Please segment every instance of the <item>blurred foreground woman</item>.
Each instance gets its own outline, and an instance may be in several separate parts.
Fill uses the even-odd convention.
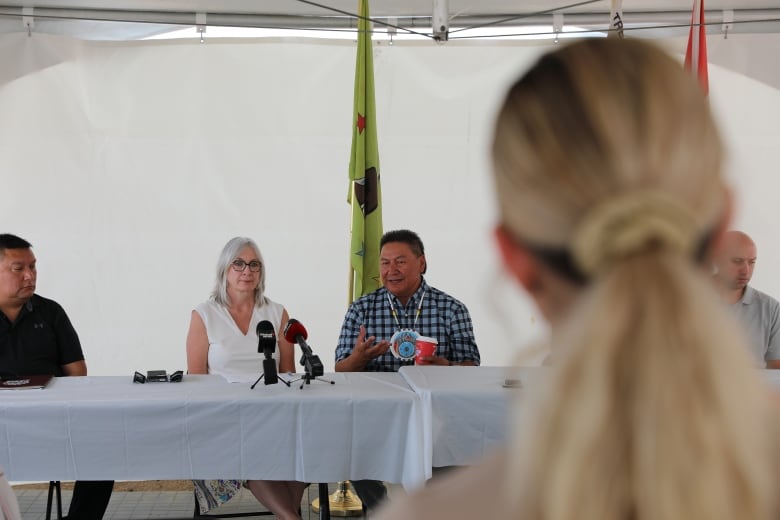
[[[777,483],[779,474],[777,416],[761,373],[753,369],[739,330],[714,293],[708,270],[708,257],[728,225],[731,214],[730,197],[722,176],[723,149],[705,97],[680,63],[649,43],[637,40],[586,39],[547,54],[510,89],[498,115],[493,146],[494,168],[500,220],[496,235],[506,270],[528,292],[551,327],[552,367],[543,384],[517,404],[515,427],[505,452],[432,485],[416,496],[390,505],[380,518],[513,518],[535,520],[778,519]]]
[[[21,515],[17,500],[11,487],[6,478],[2,468],[0,468],[0,520],[21,520]]]

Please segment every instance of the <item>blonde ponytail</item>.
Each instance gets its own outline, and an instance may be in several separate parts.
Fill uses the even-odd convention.
[[[510,482],[517,482],[516,518],[533,518],[537,520],[620,520],[646,518],[656,520],[697,519],[770,519],[777,513],[774,486],[776,476],[774,413],[759,373],[753,369],[733,320],[717,302],[707,279],[679,254],[660,249],[621,260],[586,291],[566,326],[552,337],[553,348],[560,349],[547,391],[518,429]]]

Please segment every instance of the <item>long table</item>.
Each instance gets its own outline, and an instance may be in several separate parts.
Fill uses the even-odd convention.
[[[432,467],[467,465],[504,443],[510,430],[511,407],[512,400],[526,398],[536,385],[542,383],[550,369],[543,367],[467,367],[405,366],[400,369],[400,373],[422,401],[423,413],[423,437],[426,465]],[[780,390],[780,370],[761,370],[759,375],[775,390]],[[508,379],[515,383],[512,387],[504,386]]]
[[[512,399],[517,398],[543,376],[544,368],[405,366],[399,371],[411,388],[421,397],[423,409],[423,434],[426,462],[429,467],[444,467],[470,464],[504,442],[508,432],[508,411]],[[513,388],[505,388],[506,379],[517,379],[520,383]]]
[[[9,390],[0,392],[0,464],[11,481],[38,480],[265,479],[328,482],[351,479],[374,479],[403,484],[408,490],[421,486],[431,473],[423,454],[423,423],[420,399],[398,373],[342,373],[325,375],[336,384],[314,381],[307,386],[259,385],[251,391],[248,384],[232,384],[217,376],[185,376],[183,382],[134,384],[129,377],[76,377],[56,378],[43,390]]]

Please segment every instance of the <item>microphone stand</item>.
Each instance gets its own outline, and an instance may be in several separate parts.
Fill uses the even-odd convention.
[[[289,381],[285,380],[285,379],[278,375],[277,376],[278,380],[280,381],[289,387],[291,386],[291,383],[296,381],[298,380]],[[262,380],[265,374],[263,372],[251,386],[250,389],[254,389],[257,384],[258,384],[260,380]]]
[[[320,377],[325,372],[321,361],[318,356],[304,352],[304,353],[299,363],[304,366],[304,373],[302,377],[289,381],[292,383],[299,381],[303,381],[298,389],[303,389],[304,385],[308,385],[313,379],[324,383],[328,383],[334,385],[335,381]]]
[[[305,371],[303,376],[299,378],[290,381],[290,383],[295,383],[295,382],[303,380],[303,381],[298,389],[303,389],[304,385],[308,385],[313,380],[334,385],[335,381],[324,378],[320,376],[313,376],[309,371]]]

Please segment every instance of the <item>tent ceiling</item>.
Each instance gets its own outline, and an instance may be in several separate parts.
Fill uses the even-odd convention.
[[[182,26],[195,25],[195,13],[206,13],[208,25],[227,25],[251,27],[312,28],[354,28],[354,20],[350,15],[356,12],[358,0],[113,0],[109,2],[102,0],[0,0],[0,32],[20,31],[23,8],[34,8],[35,30],[63,34],[90,39],[134,39],[169,30],[171,25]],[[550,24],[552,10],[564,13],[566,24],[592,28],[604,28],[610,7],[610,0],[585,1],[581,0],[447,0],[451,27],[477,25],[515,17],[508,25]],[[780,32],[780,2],[776,0],[707,0],[708,22],[719,24],[725,10],[735,10],[734,32]],[[624,19],[628,28],[632,24],[656,25],[689,23],[692,0],[630,0],[624,4]],[[433,10],[432,1],[410,0],[370,0],[371,16],[378,19],[397,18],[398,26],[430,31],[430,21]]]
[[[114,10],[141,11],[202,12],[271,15],[319,16],[332,14],[325,6],[352,13],[356,12],[357,0],[320,0],[312,2],[293,0],[114,0],[109,3],[104,0],[46,0],[38,2],[29,0],[4,0],[0,5],[76,9],[106,9],[108,4]],[[588,3],[575,0],[448,0],[450,14],[488,15],[527,14],[562,7],[564,12],[609,12],[610,0],[604,0]],[[370,5],[373,16],[431,16],[433,2],[416,0],[371,0]],[[692,2],[688,0],[632,0],[624,4],[624,11],[681,11],[690,10]],[[739,9],[766,9],[779,7],[777,0],[709,0],[705,5],[708,10]],[[573,4],[586,4],[575,7],[564,7]]]

